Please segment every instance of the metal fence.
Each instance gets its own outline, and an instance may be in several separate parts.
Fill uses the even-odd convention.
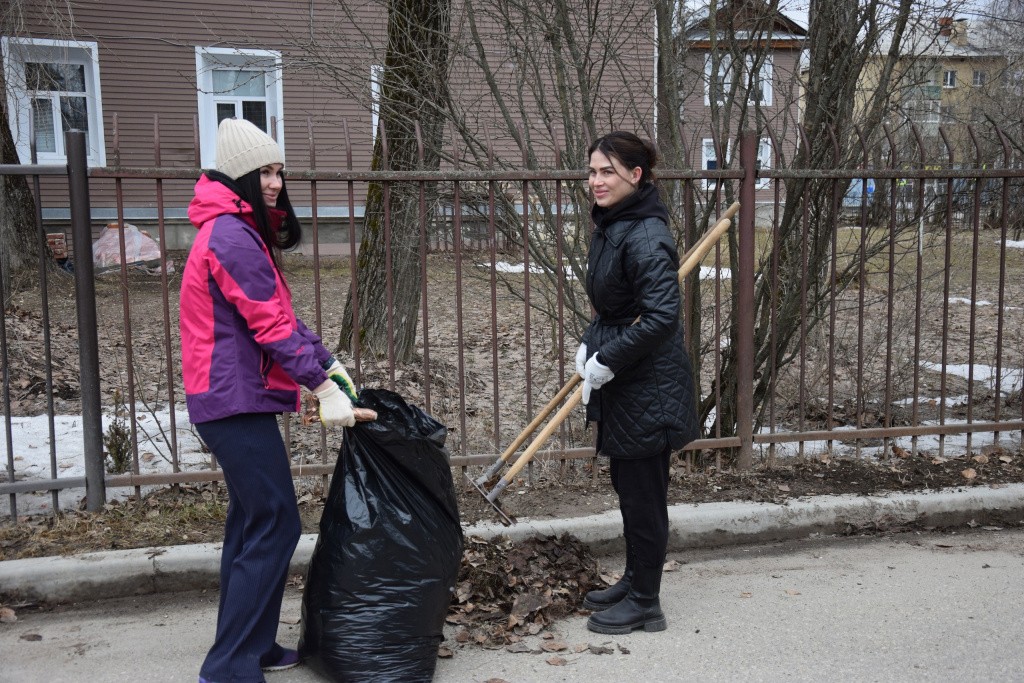
[[[939,166],[922,154],[908,163],[889,150],[880,164],[866,147],[860,167],[827,170],[787,167],[776,154],[769,169],[758,163],[759,135],[747,134],[731,169],[658,169],[681,248],[688,247],[734,198],[743,203],[732,241],[721,243],[683,288],[691,355],[698,363],[705,434],[682,453],[688,467],[746,467],[819,454],[886,457],[895,449],[974,449],[989,443],[1018,443],[1024,426],[1021,386],[1024,348],[1020,237],[1020,171],[1006,146],[998,165],[960,167],[950,155]],[[449,425],[453,468],[488,465],[568,379],[579,333],[590,311],[581,286],[589,227],[585,175],[556,163],[552,169],[490,169],[449,167],[441,171],[313,170],[289,173],[289,190],[310,197],[305,256],[289,257],[285,267],[300,315],[333,347],[337,343],[348,294],[360,276],[358,198],[371,185],[411,187],[418,196],[419,263],[423,271],[415,360],[397,363],[393,343],[381,359],[366,356],[359,345],[337,351],[360,385],[393,388]],[[6,478],[0,485],[10,515],[72,505],[86,488],[88,509],[99,509],[108,490],[221,479],[216,463],[186,423],[180,380],[176,293],[185,253],[168,249],[170,229],[163,184],[193,182],[200,170],[161,167],[149,168],[87,168],[83,134],[68,132],[68,166],[0,166],[0,174],[26,175],[42,205],[41,178],[67,178],[67,185],[49,191],[68,196],[73,277],[53,268],[42,216],[37,213],[39,274],[37,288],[2,293],[6,306],[0,325]],[[125,228],[119,229],[120,266],[105,276],[94,272],[89,194],[99,187],[116,198],[117,224],[125,225],[126,206],[141,194],[155,198],[154,238],[160,249],[159,266],[142,272],[126,264]],[[336,435],[285,416],[283,423],[296,477],[323,477],[333,472]],[[592,435],[578,414],[564,424],[537,462],[593,459]],[[109,472],[115,449],[123,460],[121,473]],[[358,311],[357,315],[390,316],[391,310]]]

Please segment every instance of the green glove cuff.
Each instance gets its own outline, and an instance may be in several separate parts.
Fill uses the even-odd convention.
[[[358,393],[352,381],[344,371],[340,372],[342,373],[336,372],[329,374],[329,378],[336,383],[345,394],[354,402],[358,400]]]

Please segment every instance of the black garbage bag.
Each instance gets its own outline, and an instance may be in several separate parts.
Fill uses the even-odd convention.
[[[378,419],[346,430],[319,529],[319,537],[309,564],[302,604],[302,626],[299,645],[300,656],[311,668],[336,681],[430,681],[433,677],[443,626],[461,563],[463,536],[445,441],[447,428],[391,391],[366,389],[360,393],[359,405],[377,411]]]

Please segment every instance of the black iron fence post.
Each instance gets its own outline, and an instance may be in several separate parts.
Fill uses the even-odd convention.
[[[100,392],[97,320],[92,247],[91,214],[89,197],[86,138],[83,131],[71,130],[66,133],[71,228],[74,253],[74,265],[80,364],[80,384],[81,390],[87,509],[92,512],[100,511],[105,502],[105,476]]]
[[[740,146],[740,164],[745,173],[740,184],[740,199],[741,205],[738,230],[738,261],[734,273],[737,290],[737,317],[738,325],[737,348],[737,435],[741,441],[737,465],[740,470],[747,470],[752,466],[753,446],[753,364],[754,352],[753,337],[754,315],[755,225],[756,206],[755,199],[759,138],[756,132],[748,130],[743,133]]]

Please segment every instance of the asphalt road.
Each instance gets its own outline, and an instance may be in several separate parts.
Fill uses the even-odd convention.
[[[465,683],[503,680],[512,683],[563,681],[931,681],[1024,681],[1024,655],[1020,641],[1024,612],[1024,530],[977,529],[956,533],[909,533],[884,537],[822,538],[765,545],[689,551],[669,555],[682,566],[664,576],[663,601],[670,628],[663,633],[604,636],[587,632],[583,615],[559,622],[555,629],[570,650],[558,654],[565,663],[548,663],[552,655],[456,647],[454,658],[439,660],[435,681]],[[196,682],[199,665],[213,634],[217,593],[196,591],[71,605],[46,611],[20,610],[16,623],[0,624],[0,681],[18,683],[91,682]],[[296,643],[301,594],[288,590],[279,636],[280,643]],[[306,668],[267,674],[269,683],[301,683],[324,680]],[[610,648],[610,654],[574,651],[588,645]],[[613,569],[622,558],[602,558]]]

